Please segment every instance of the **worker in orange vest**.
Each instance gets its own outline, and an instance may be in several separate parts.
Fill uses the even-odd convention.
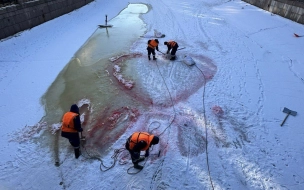
[[[150,56],[152,52],[153,57],[153,61],[154,60],[158,59],[155,57],[155,48],[158,52],[159,51],[158,46],[159,42],[158,39],[154,39],[152,40],[148,40],[148,45],[147,49],[148,53],[148,59],[151,60]]]
[[[175,55],[178,48],[179,47],[177,42],[173,41],[167,41],[169,42],[164,42],[164,45],[167,45],[168,49],[167,52],[168,55],[171,49],[171,56],[170,60],[174,60],[176,59],[176,55]]]
[[[80,140],[78,132],[82,132],[83,130],[81,126],[80,116],[79,111],[79,107],[75,104],[73,104],[70,109],[70,111],[64,114],[62,121],[61,132],[61,136],[67,138],[72,146],[74,147],[75,158],[76,158],[77,160],[80,155]]]
[[[126,148],[129,152],[131,156],[133,164],[134,164],[134,168],[139,169],[143,169],[143,166],[137,164],[142,161],[147,157],[149,156],[149,149],[151,146],[159,143],[159,139],[157,136],[150,134],[146,132],[135,132],[128,138],[125,146]],[[145,157],[140,157],[140,151],[145,151]]]

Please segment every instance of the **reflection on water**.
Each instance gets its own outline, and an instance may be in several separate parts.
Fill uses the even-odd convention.
[[[148,11],[147,5],[137,4],[130,4],[127,8],[120,12],[120,14],[110,21],[108,25],[113,25],[113,27],[98,29],[88,40],[81,49],[77,52],[75,56],[80,60],[80,66],[86,66],[91,65],[97,63],[100,59],[100,61],[105,62],[108,58],[113,56],[120,52],[121,53],[128,53],[129,48],[136,39],[144,33],[146,24],[139,18],[139,15]]]

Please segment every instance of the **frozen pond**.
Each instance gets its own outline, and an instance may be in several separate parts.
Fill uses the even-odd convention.
[[[168,60],[165,56],[158,54],[158,61],[148,61],[147,57],[146,46],[148,38],[141,38],[146,31],[146,25],[141,19],[141,15],[148,12],[148,6],[141,4],[130,4],[127,8],[121,11],[119,15],[107,23],[114,26],[110,28],[98,28],[87,41],[75,54],[73,58],[60,73],[41,100],[45,106],[46,114],[42,121],[52,128],[58,128],[64,113],[69,110],[70,106],[74,103],[78,104],[80,108],[81,119],[83,123],[84,134],[87,138],[86,146],[87,150],[103,153],[119,138],[125,133],[126,129],[136,125],[137,129],[144,130],[162,120],[168,120],[172,117],[172,113],[168,113],[165,109],[170,109],[179,102],[185,100],[199,89],[210,79],[215,75],[216,68],[212,61],[202,55],[191,55],[198,66],[188,66],[182,62],[182,56],[179,56],[179,60],[173,62]],[[44,145],[53,145],[55,159],[59,160],[60,154],[70,148],[67,140],[60,137],[60,133],[58,132],[54,135],[47,134],[47,139],[53,141]],[[141,44],[142,50],[134,50],[134,44]],[[160,38],[160,46],[164,44]]]

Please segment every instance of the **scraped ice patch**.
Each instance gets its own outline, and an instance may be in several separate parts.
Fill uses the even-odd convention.
[[[197,123],[198,123],[194,117],[196,113],[181,111],[174,121],[174,124],[178,126],[177,130],[178,134],[177,138],[178,140],[178,147],[182,156],[197,156],[202,153],[205,152],[206,142],[205,134],[202,129]]]
[[[115,65],[113,69],[113,74],[120,83],[127,85],[126,87],[133,90],[126,92],[129,95],[146,104],[152,104],[167,107],[172,105],[172,101],[175,103],[186,99],[194,93],[208,81],[212,79],[216,72],[217,68],[211,59],[200,55],[190,56],[191,60],[189,61],[196,63],[197,67],[190,67],[182,62],[180,61],[170,61],[168,65],[168,60],[163,59],[159,59],[156,61],[150,61],[144,56],[140,56],[136,54],[136,56],[123,56],[113,60],[120,66]],[[133,81],[136,81],[136,86],[134,86]],[[128,76],[128,80],[125,80],[126,76]],[[190,65],[193,64],[189,62]],[[132,83],[127,83],[129,81]]]

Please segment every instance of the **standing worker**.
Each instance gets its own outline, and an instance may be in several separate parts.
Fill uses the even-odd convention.
[[[133,164],[134,164],[134,168],[139,169],[143,169],[143,166],[137,164],[140,162],[144,160],[145,159],[144,157],[140,157],[140,151],[146,151],[145,153],[145,157],[148,157],[149,155],[149,149],[151,146],[159,143],[159,139],[157,136],[150,134],[146,132],[135,132],[128,138],[125,146],[126,148],[129,152],[131,156]]]
[[[70,109],[70,111],[64,114],[62,121],[61,131],[61,136],[67,138],[72,146],[74,147],[75,158],[76,158],[77,160],[80,155],[80,140],[78,132],[82,132],[83,130],[81,126],[81,123],[79,113],[79,107],[75,104],[73,104]]]
[[[168,55],[171,49],[171,56],[170,60],[175,60],[176,58],[175,54],[178,48],[179,47],[177,42],[173,41],[167,41],[169,42],[164,42],[164,45],[167,45],[168,48],[167,53]]]
[[[154,39],[152,40],[148,40],[148,45],[147,49],[148,53],[148,59],[151,60],[150,56],[152,52],[153,57],[153,61],[154,60],[158,59],[155,57],[155,48],[158,52],[159,51],[158,46],[159,42],[158,39]]]

